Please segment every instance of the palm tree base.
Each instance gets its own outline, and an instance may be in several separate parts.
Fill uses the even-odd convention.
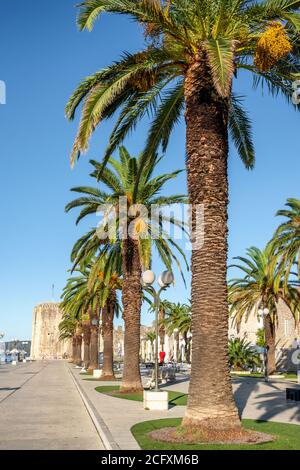
[[[264,433],[244,430],[241,425],[235,428],[228,428],[221,431],[220,429],[216,429],[212,426],[200,426],[194,423],[175,428],[165,428],[154,431],[149,434],[149,437],[156,440],[164,442],[186,444],[252,444],[254,445],[273,441],[275,437]]]
[[[139,384],[133,385],[132,384],[130,385],[122,384],[120,387],[119,393],[134,393],[143,392],[144,390],[140,383]]]
[[[115,381],[116,379],[117,378],[113,375],[102,375],[100,379],[98,380],[103,381]]]
[[[198,419],[194,416],[193,418],[187,417],[183,419],[181,428],[183,431],[186,430],[187,434],[191,431],[203,434],[203,438],[204,436],[211,437],[214,441],[214,436],[217,438],[224,433],[231,435],[239,434],[242,430],[242,426],[241,422],[236,413],[225,416],[218,416],[211,418],[198,418]]]

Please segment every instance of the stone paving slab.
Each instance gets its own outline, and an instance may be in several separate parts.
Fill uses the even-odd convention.
[[[13,450],[39,450],[99,450],[104,449],[103,445],[71,377],[64,361],[53,361],[49,362],[40,362],[17,365],[15,369],[9,364],[0,370],[0,418],[1,422],[0,431],[0,449]],[[16,390],[9,394],[6,388],[16,388]]]

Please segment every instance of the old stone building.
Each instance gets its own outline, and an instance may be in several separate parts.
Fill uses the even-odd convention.
[[[298,367],[292,363],[291,359],[294,349],[295,340],[299,340],[300,336],[300,325],[295,323],[292,313],[281,299],[278,306],[278,321],[276,327],[276,358],[279,371],[280,370],[294,370]],[[259,329],[263,328],[263,324],[262,319],[258,319],[257,315],[253,312],[247,320],[243,320],[239,328],[238,329],[234,318],[230,318],[229,323],[229,337],[237,337],[244,338],[253,345],[255,345],[257,340],[257,333]]]
[[[59,324],[62,318],[62,314],[59,307],[59,304],[54,302],[47,302],[37,305],[34,309],[33,313],[32,330],[31,358],[35,360],[48,359],[59,359],[71,357],[71,341],[59,341]]]

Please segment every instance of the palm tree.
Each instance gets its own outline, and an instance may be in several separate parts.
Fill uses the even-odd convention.
[[[86,285],[87,281],[86,276],[81,273],[79,276],[68,279],[68,280],[63,292],[63,301],[61,306],[64,311],[72,311],[74,317],[81,320],[81,326],[82,336],[81,343],[83,340],[83,365],[85,369],[88,369],[90,364],[90,339],[91,335],[90,326],[90,319],[87,310],[87,303],[89,300],[89,294],[86,290]],[[81,350],[80,352],[80,358],[81,356]]]
[[[256,333],[256,345],[260,348],[266,348],[267,346],[265,339],[265,333],[264,328],[259,328]]]
[[[231,338],[229,341],[229,361],[231,366],[235,370],[239,371],[255,367],[261,365],[261,361],[259,355],[249,342],[246,341],[244,337],[243,339],[237,338]]]
[[[153,361],[155,360],[154,344],[156,339],[156,335],[154,331],[148,331],[145,338],[148,341],[150,341],[151,347],[152,362]]]
[[[120,307],[117,296],[116,291],[121,288],[122,282],[120,278],[120,272],[117,272],[117,265],[114,266],[115,270],[112,271],[112,266],[108,266],[107,258],[100,252],[92,267],[89,280],[90,286],[97,287],[98,298],[100,302],[101,312],[101,328],[103,340],[103,355],[102,380],[110,380],[114,379],[113,359],[113,335],[114,329],[113,325],[115,316],[119,316]]]
[[[77,365],[81,365],[81,344],[82,338],[80,334],[80,322],[73,317],[72,314],[66,311],[63,311],[62,319],[59,325],[59,329],[60,333],[59,338],[60,341],[68,340],[72,340],[72,362]]]
[[[251,313],[258,315],[258,309],[262,307],[269,309],[269,314],[264,317],[264,323],[265,339],[268,350],[268,363],[269,373],[272,374],[276,369],[275,349],[276,343],[276,326],[278,322],[278,305],[279,301],[283,301],[290,310],[293,315],[296,322],[299,322],[300,306],[300,294],[297,288],[291,283],[286,284],[283,278],[282,271],[278,263],[278,259],[272,255],[272,247],[269,245],[263,250],[253,247],[247,250],[247,257],[236,257],[242,264],[232,265],[241,270],[245,276],[240,278],[234,279],[229,282],[229,293],[230,315],[234,316],[238,327],[243,319],[247,320]]]
[[[193,250],[192,263],[193,363],[185,424],[219,429],[225,432],[229,428],[241,428],[233,397],[228,365],[228,314],[226,272],[227,254],[228,183],[227,179],[228,129],[246,168],[252,168],[254,164],[254,153],[251,135],[251,125],[242,104],[242,99],[233,93],[233,78],[244,72],[253,79],[255,88],[261,86],[276,97],[279,92],[291,102],[292,83],[299,72],[299,40],[300,18],[298,11],[300,2],[293,0],[174,0],[170,1],[158,0],[87,0],[81,3],[78,21],[80,29],[92,29],[95,20],[104,12],[126,15],[144,26],[148,45],[142,50],[133,54],[126,53],[120,60],[84,80],[73,94],[66,108],[67,117],[72,120],[79,105],[83,103],[82,117],[72,153],[72,161],[88,148],[89,138],[98,124],[120,110],[118,119],[112,133],[105,157],[106,162],[112,152],[147,113],[153,116],[144,152],[145,161],[160,145],[166,150],[172,130],[184,113],[186,124],[186,145],[189,195],[192,206],[192,229],[197,239],[197,210],[200,204],[205,206],[205,241],[203,247]],[[218,394],[214,392],[218,382]],[[218,346],[217,357],[215,347],[217,342]],[[206,367],[213,362],[215,367]]]
[[[187,305],[185,305],[185,307],[182,312],[181,318],[179,318],[178,325],[178,329],[184,340],[185,358],[185,360],[189,363],[191,363],[191,344],[192,338],[191,333],[192,327],[191,306]],[[181,360],[183,361],[184,359],[182,356]]]
[[[191,331],[191,307],[186,304],[177,303],[177,304],[169,302],[166,308],[166,314],[163,323],[165,325],[166,331],[169,336],[173,334],[181,335],[183,337],[185,344],[185,356],[187,361],[190,362],[190,344],[191,338],[189,334]],[[177,339],[177,349],[179,344]],[[178,350],[177,352],[177,358],[178,356]],[[183,360],[183,357],[180,358]]]
[[[111,218],[105,216],[97,228],[92,230],[77,242],[72,253],[72,259],[78,264],[102,247],[103,255],[107,256],[107,266],[116,263],[121,259],[122,275],[122,292],[123,318],[125,322],[124,360],[123,380],[121,386],[121,391],[142,390],[139,362],[140,340],[140,321],[142,298],[141,275],[143,270],[150,267],[152,245],[156,248],[158,253],[168,270],[172,271],[172,265],[175,261],[181,273],[180,263],[174,252],[174,248],[181,254],[188,268],[184,252],[175,241],[169,238],[164,229],[164,223],[176,225],[184,231],[184,223],[171,216],[163,214],[158,219],[156,224],[154,219],[148,220],[149,215],[153,206],[164,207],[178,203],[183,203],[187,201],[184,195],[163,196],[159,195],[165,184],[176,177],[180,171],[153,177],[153,173],[159,161],[158,155],[154,155],[145,163],[141,155],[137,158],[130,156],[123,146],[120,150],[120,162],[110,157],[109,162],[110,167],[103,169],[101,164],[95,161],[90,161],[93,168],[91,176],[107,187],[108,193],[97,188],[85,187],[78,187],[71,190],[84,195],[74,200],[65,207],[67,212],[74,208],[82,208],[76,223],[90,214],[97,214],[102,207],[105,215],[109,214]],[[124,202],[127,207],[124,213]],[[146,209],[147,215],[143,215]]]
[[[90,319],[88,314],[84,314],[82,318],[83,346],[84,349],[83,354],[83,363],[84,369],[88,370],[90,366],[90,359],[91,329]]]
[[[89,264],[78,269],[76,275],[68,279],[67,283],[63,291],[61,307],[64,312],[70,312],[74,318],[81,320],[81,337],[83,332],[84,347],[84,356],[83,360],[85,368],[89,368],[90,371],[98,368],[98,330],[99,306],[97,286],[90,287],[89,282],[90,270],[91,268]],[[96,318],[96,322],[92,321]]]
[[[114,379],[113,356],[113,340],[114,326],[113,328],[115,314],[118,315],[118,307],[119,307],[116,296],[116,292],[114,288],[111,288],[104,306],[102,308],[102,325],[103,347],[103,361],[102,376],[101,376],[103,380],[110,380]]]
[[[285,273],[285,279],[287,280],[290,276],[293,265],[297,263],[297,275],[300,280],[300,201],[296,199],[288,199],[286,205],[287,209],[279,210],[276,215],[281,217],[285,217],[286,220],[278,227],[271,242],[275,252],[281,259],[281,265]]]
[[[159,332],[160,350],[164,352],[165,346],[165,337],[166,333],[165,322],[166,313],[169,309],[171,303],[167,300],[160,300],[159,305],[159,312],[158,316],[159,326]],[[156,309],[156,305],[155,301],[146,296],[144,296],[144,300],[149,304],[149,312],[156,314],[155,313]],[[150,289],[147,294],[150,294],[153,298],[153,293]]]

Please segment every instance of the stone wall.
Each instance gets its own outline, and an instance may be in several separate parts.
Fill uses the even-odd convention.
[[[59,359],[71,357],[71,341],[59,341],[59,324],[62,318],[62,314],[59,308],[59,303],[49,302],[38,305],[35,307],[33,312],[32,333],[31,358],[36,360],[47,359]]]

